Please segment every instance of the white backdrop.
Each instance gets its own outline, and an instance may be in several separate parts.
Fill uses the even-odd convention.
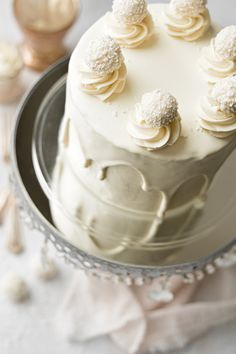
[[[65,291],[68,286],[73,274],[72,268],[60,263],[60,276],[53,283],[43,284],[36,280],[31,269],[31,259],[37,253],[42,242],[42,236],[24,229],[24,242],[27,250],[20,256],[13,256],[6,252],[4,241],[4,230],[0,228],[0,280],[7,271],[17,271],[27,279],[31,290],[31,297],[30,301],[19,306],[10,305],[0,294],[0,354],[96,354],[124,354],[107,339],[102,339],[89,343],[81,345],[73,343],[68,343],[55,332],[53,323],[54,317],[61,302]],[[236,322],[217,329],[206,335],[181,352],[181,354],[225,354],[234,354],[236,350]],[[71,49],[79,39],[81,33],[110,7],[112,0],[83,0],[81,17],[67,38],[67,44]],[[8,39],[18,42],[22,38],[12,15],[10,0],[1,0],[0,5],[0,39]],[[212,16],[215,20],[223,25],[236,24],[236,0],[208,0]],[[0,189],[6,178],[7,169],[0,163]],[[26,77],[29,81],[38,75],[28,73]]]

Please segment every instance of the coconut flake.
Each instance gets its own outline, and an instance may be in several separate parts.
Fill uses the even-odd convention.
[[[105,75],[111,73],[120,68],[124,60],[123,57],[120,46],[114,39],[109,36],[104,35],[95,39],[90,42],[87,50],[85,58],[85,62],[90,69],[95,73],[99,75]]]
[[[117,21],[126,24],[137,24],[141,23],[146,16],[148,11],[147,8],[147,1],[145,0],[114,0],[113,3],[112,9],[113,14]]]
[[[228,26],[218,33],[218,34],[215,39],[214,43],[214,47],[217,54],[221,57],[226,60],[236,60],[236,26]]]
[[[144,94],[141,101],[140,109],[141,117],[150,127],[157,128],[168,125],[177,117],[178,113],[178,104],[176,99],[170,94],[166,92],[159,90]]]
[[[195,17],[204,12],[205,12],[206,8],[207,1],[205,0],[171,0],[170,4],[170,8],[171,12],[178,16],[183,17]]]
[[[215,85],[212,91],[212,98],[216,101],[219,106],[220,110],[227,113],[231,113],[236,114],[236,76],[232,76],[234,77],[227,78],[220,81]]]

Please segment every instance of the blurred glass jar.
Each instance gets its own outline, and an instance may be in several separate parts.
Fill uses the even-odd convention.
[[[38,71],[42,71],[59,58],[65,55],[66,50],[63,44],[63,39],[66,33],[76,20],[80,9],[80,0],[13,0],[14,12],[16,18],[21,29],[24,34],[25,38],[22,48],[23,58],[26,65]]]
[[[0,103],[6,103],[11,102],[18,98],[22,92],[21,75],[23,67],[23,60],[20,52],[17,46],[7,42],[0,42]]]

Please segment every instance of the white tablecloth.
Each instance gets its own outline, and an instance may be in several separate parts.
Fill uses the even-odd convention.
[[[8,302],[0,295],[0,354],[7,354],[88,354],[124,354],[109,341],[105,338],[81,345],[67,342],[56,333],[53,322],[66,288],[68,287],[74,271],[69,267],[58,261],[60,268],[60,275],[55,281],[48,283],[41,283],[35,277],[32,270],[31,263],[33,256],[38,253],[43,237],[37,233],[24,229],[25,252],[18,256],[11,255],[5,250],[4,231],[1,227],[0,232],[0,281],[7,271],[16,271],[24,276],[30,286],[31,294],[31,300],[22,305],[13,305]],[[236,350],[236,322],[214,330],[193,343],[187,348],[181,351],[181,354],[222,354],[234,354]],[[81,18],[67,37],[67,43],[69,47],[73,47],[85,29],[110,6],[112,0],[84,0],[83,2]],[[11,12],[10,1],[0,1],[0,39],[6,39],[18,41],[22,38]],[[212,16],[215,20],[223,25],[236,24],[235,12],[236,8],[236,0],[208,0]],[[0,189],[7,177],[7,168],[0,162]],[[25,77],[29,82],[38,77],[35,73],[27,72]]]

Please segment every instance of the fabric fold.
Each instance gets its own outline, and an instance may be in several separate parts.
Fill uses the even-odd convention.
[[[123,284],[102,280],[88,276],[82,272],[76,272],[73,282],[67,293],[63,303],[56,318],[56,325],[61,334],[69,340],[82,342],[107,335],[121,348],[128,353],[167,352],[182,348],[191,341],[204,334],[211,329],[236,319],[236,286],[235,281],[236,267],[229,269],[221,270],[199,282],[189,285],[183,283],[180,277],[172,276],[168,289],[175,295],[173,301],[160,303],[149,295],[155,290],[161,290],[162,280],[156,280],[150,285],[129,287]]]

